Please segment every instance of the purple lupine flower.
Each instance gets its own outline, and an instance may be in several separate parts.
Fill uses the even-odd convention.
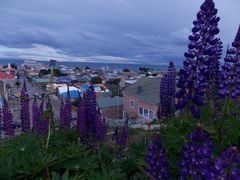
[[[93,87],[91,85],[90,88],[84,93],[83,98],[80,102],[78,108],[77,124],[77,128],[80,132],[81,141],[84,143],[87,143],[87,140],[90,139],[98,141],[101,141],[105,139],[107,131],[107,127],[104,119],[101,114],[99,110],[97,110],[96,103],[96,94]]]
[[[237,34],[233,43],[232,44],[233,47],[232,48],[228,48],[227,51],[225,59],[224,58],[225,63],[222,67],[222,70],[220,74],[219,97],[230,97],[233,99],[237,99],[240,95],[240,38],[239,40],[240,34],[240,25]]]
[[[69,129],[71,124],[72,110],[72,103],[70,98],[68,97],[67,96],[65,103],[64,112],[65,110],[65,120],[64,129]]]
[[[160,85],[160,95],[159,118],[164,117],[170,116],[174,114],[175,96],[175,92],[176,86],[175,88],[176,71],[173,62],[170,62],[169,64],[168,71],[163,77],[161,80]]]
[[[240,176],[240,152],[238,148],[236,147],[229,147],[226,151],[222,152],[220,156],[215,159],[215,169],[211,172],[215,175],[214,177],[215,179],[238,180]]]
[[[210,139],[208,133],[202,129],[200,125],[198,125],[191,134],[187,136],[188,140],[184,145],[183,148],[183,152],[182,159],[180,164],[181,168],[180,174],[182,179],[186,179],[190,178],[195,179],[211,179],[212,177],[211,173],[212,165],[212,153],[214,149],[214,145]]]
[[[152,139],[152,144],[149,145],[146,157],[146,161],[148,165],[146,171],[146,172],[154,178],[157,179],[161,180],[164,179],[170,179],[169,170],[169,163],[166,156],[166,152],[161,142],[160,136],[159,135],[155,135]]]
[[[128,135],[128,128],[129,130],[128,124],[129,120],[127,119],[124,125],[121,129],[119,139],[119,144],[124,147],[125,146],[126,146],[128,138],[129,133]]]
[[[13,120],[13,116],[9,109],[7,102],[4,96],[3,98],[3,130],[5,131],[5,135],[10,136],[14,136]]]
[[[83,98],[82,100],[79,93],[79,96],[80,102],[79,102],[77,114],[77,129],[80,133],[80,137],[82,142],[86,144],[88,140],[92,140],[101,141],[105,139],[107,131],[107,127],[104,119],[101,114],[99,110],[97,110],[96,103],[96,94],[93,87],[91,85],[90,88],[84,93]]]
[[[66,130],[70,128],[71,124],[72,110],[72,104],[70,95],[69,86],[68,87],[67,96],[65,100],[64,107],[61,107],[61,110],[62,116],[60,124],[62,129]]]
[[[38,106],[36,97],[34,97],[34,100],[32,106],[32,119],[33,129],[36,130],[37,122],[41,121],[40,120],[40,114]]]
[[[44,101],[43,99],[42,102],[40,104],[39,109],[38,107],[39,118],[36,118],[36,123],[35,121],[36,125],[35,129],[38,134],[41,134],[41,128],[42,130],[41,125],[42,117],[41,116],[43,111]]]
[[[104,121],[103,120],[102,116],[99,109],[98,109],[95,121],[96,131],[96,133],[95,138],[99,141],[103,141],[106,137],[107,131],[107,127]]]
[[[89,131],[90,136],[96,137],[96,122],[95,122],[97,118],[96,100],[96,95],[93,88],[91,86],[85,93],[83,98],[84,102],[86,118],[86,122],[87,128]]]
[[[112,140],[116,142],[116,144],[119,144],[119,128],[117,127],[116,126],[112,135]]]
[[[98,136],[96,134],[97,128],[96,130],[98,115],[97,111],[96,98],[96,94],[93,86],[92,84],[89,88],[89,92],[88,90],[89,93],[90,107],[91,116],[90,116],[92,119],[93,126],[92,127],[92,132],[94,137]]]
[[[24,133],[30,132],[30,119],[29,102],[29,97],[28,92],[26,88],[26,84],[25,79],[23,85],[21,92],[21,97],[20,101],[21,107],[21,112],[20,116],[21,118],[22,132],[26,132]]]
[[[212,62],[209,67],[209,74],[208,79],[209,83],[208,90],[208,99],[212,99],[215,103],[214,105],[216,105],[216,101],[218,97],[219,86],[220,82],[219,76],[220,72],[220,61],[222,54],[222,48],[223,48],[222,43],[219,38],[216,44],[213,48],[215,51],[216,52],[214,56],[212,56]]]
[[[80,93],[79,96],[79,101],[77,113],[77,129],[80,134],[81,142],[85,144],[87,143],[87,139],[89,134],[89,130],[87,126],[87,119],[85,107],[84,102],[81,98]]]
[[[201,10],[197,14],[197,19],[193,22],[194,26],[192,29],[192,33],[189,37],[190,42],[188,46],[188,51],[184,55],[186,59],[183,63],[183,68],[179,70],[180,77],[177,86],[179,89],[175,96],[179,99],[176,105],[176,109],[182,109],[187,106],[195,118],[200,118],[200,110],[199,106],[205,105],[205,100],[206,92],[211,82],[210,80],[212,71],[215,71],[219,62],[219,54],[221,46],[217,44],[221,41],[214,36],[219,33],[218,24],[220,19],[217,15],[217,10],[213,1],[214,0],[206,0],[201,6]]]
[[[67,92],[67,96],[65,100],[65,103],[61,102],[60,115],[60,125],[63,130],[65,130],[69,129],[71,125],[72,109],[72,105],[70,93],[69,89],[69,85],[67,88],[68,89]]]
[[[60,127],[63,128],[65,123],[65,106],[63,101],[61,101],[60,112]]]
[[[52,108],[49,96],[48,99],[46,102],[46,111],[48,111],[48,113],[45,119],[44,124],[44,131],[48,132],[48,131],[50,120],[52,117],[51,118],[52,114],[51,116],[52,110]]]
[[[1,107],[0,110],[0,138],[1,140],[2,127],[3,113],[3,111]]]
[[[44,101],[43,99],[40,105],[39,110],[40,117],[41,118],[37,119],[36,126],[36,132],[39,134],[47,134],[48,130],[48,120],[45,116],[44,111]]]

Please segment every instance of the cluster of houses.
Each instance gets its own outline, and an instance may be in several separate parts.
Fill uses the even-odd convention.
[[[2,97],[4,96],[6,99],[7,100],[9,99],[11,94],[12,94],[12,88],[10,88],[14,86],[15,79],[16,69],[12,68],[9,63],[8,65],[4,67],[5,66],[0,65],[0,107],[2,107]]]
[[[97,100],[97,104],[106,119],[111,120],[120,120],[129,117],[129,119],[136,120],[147,123],[157,118],[157,116],[160,100],[159,101],[160,81],[161,72],[158,72],[157,76],[147,76],[142,72],[132,70],[128,72],[120,70],[112,70],[107,67],[96,69],[85,68],[79,69],[62,66],[56,66],[56,60],[50,60],[50,65],[42,64],[32,60],[27,60],[21,67],[22,71],[32,84],[34,86],[38,86],[48,92],[50,91],[55,93],[56,97],[61,98],[66,98],[67,96],[68,87],[69,87],[70,95],[73,102],[78,99],[80,93],[81,96],[92,84],[90,82],[93,77],[100,77],[103,82],[94,84],[93,86],[96,93]],[[10,93],[6,90],[8,84],[14,87],[14,75],[17,71],[9,66],[4,69],[0,66],[0,96],[4,93]],[[39,73],[42,69],[48,69],[50,68],[56,68],[62,72],[65,76],[53,76],[52,73],[40,76]],[[113,95],[109,86],[108,81],[114,79],[120,79],[118,86],[118,90],[120,93]]]

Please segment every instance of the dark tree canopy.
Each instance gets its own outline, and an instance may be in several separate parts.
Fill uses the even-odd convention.
[[[125,68],[124,67],[123,72],[129,72],[131,71],[127,68]]]
[[[102,80],[100,76],[95,76],[97,77],[94,77],[89,81],[93,84],[101,84],[102,82]]]
[[[113,84],[118,85],[121,80],[120,78],[115,78],[117,79],[110,79],[105,83],[108,84],[112,85]]]

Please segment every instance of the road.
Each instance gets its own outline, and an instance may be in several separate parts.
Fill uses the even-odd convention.
[[[30,100],[30,107],[29,105],[30,111],[30,117],[32,117],[32,106],[34,95],[37,94],[41,95],[42,94],[47,92],[35,85],[33,85],[27,81],[26,82],[26,86],[29,94]],[[8,101],[9,106],[10,108],[13,112],[13,116],[14,122],[20,122],[20,98],[13,98],[13,99]],[[59,119],[59,112],[61,103],[60,102],[59,98],[55,95],[50,95],[51,103],[53,108],[54,116],[55,119]],[[21,86],[21,87],[17,89],[15,86],[13,89],[14,94],[19,93],[21,92],[22,86],[24,79],[23,77],[20,78]],[[38,105],[40,105],[41,101],[42,100],[38,99]]]

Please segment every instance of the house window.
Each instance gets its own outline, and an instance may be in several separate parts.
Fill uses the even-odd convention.
[[[139,115],[143,115],[143,107],[139,107]]]
[[[149,119],[153,119],[153,111],[150,110],[149,113]]]
[[[148,109],[144,109],[144,117],[148,118]]]
[[[130,107],[133,108],[134,108],[135,104],[135,101],[131,99],[130,102]]]
[[[149,110],[142,107],[139,107],[138,112],[139,115],[148,119],[153,119],[154,118],[154,114],[152,110]]]

